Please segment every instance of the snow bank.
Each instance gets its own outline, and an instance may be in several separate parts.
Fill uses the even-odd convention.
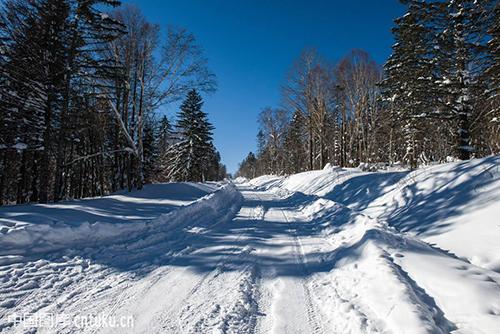
[[[358,169],[333,167],[329,165],[322,170],[306,172],[283,177],[271,176],[263,176],[248,182],[261,190],[270,190],[285,197],[298,192],[314,196],[323,197],[343,204],[354,210],[386,222],[398,230],[409,233],[436,247],[449,252],[478,266],[500,272],[500,227],[499,223],[500,211],[500,157],[492,157],[425,167],[410,172],[406,171],[375,173],[362,172]]]
[[[0,234],[0,262],[12,261],[12,255],[23,255],[35,252],[50,252],[67,248],[91,247],[116,243],[146,235],[151,235],[158,231],[173,228],[182,221],[195,219],[202,216],[207,218],[225,214],[229,211],[228,207],[239,201],[241,196],[232,183],[228,183],[211,193],[202,197],[187,205],[174,208],[169,212],[148,220],[137,220],[132,223],[94,221],[96,222],[67,222],[59,221],[46,224],[26,224],[9,228],[3,227]],[[135,202],[134,210],[147,207],[149,203],[141,203],[139,199],[139,205]],[[53,211],[60,209],[59,204],[50,205]],[[21,206],[27,213],[34,206]],[[115,212],[118,217],[120,212]]]
[[[239,176],[241,177],[238,177],[232,180],[233,183],[238,184],[244,183],[250,181],[247,178],[243,177]]]
[[[336,305],[346,311],[351,310],[361,318],[372,319],[380,319],[379,323],[373,322],[364,330],[377,332],[389,329],[396,333],[448,333],[459,328],[464,333],[494,333],[500,326],[500,299],[491,296],[500,296],[500,274],[464,262],[459,259],[451,257],[408,234],[402,234],[385,223],[356,212],[340,204],[320,197],[304,206],[302,212],[320,226],[321,232],[334,247],[334,251],[323,256],[321,263],[326,268],[335,268],[328,273],[328,284],[334,284],[335,288],[345,301],[343,305]]]
[[[337,167],[327,164],[323,170],[310,171],[286,176],[274,176],[266,175],[250,180],[249,184],[260,190],[270,190],[274,192],[283,194],[300,192],[308,195],[323,196],[329,193],[334,187],[347,181],[356,175],[362,174],[359,170],[351,168],[343,168]]]
[[[265,175],[253,179],[248,182],[250,185],[256,189],[266,190],[274,188],[280,185],[281,185],[283,177],[272,175]]]
[[[384,220],[401,231],[407,232],[435,246],[452,253],[478,266],[500,272],[500,196],[500,156],[422,168],[409,173],[399,174],[392,180],[372,189],[378,196],[365,202],[361,201],[355,203],[347,199],[344,203],[356,210],[361,210],[368,215]]]
[[[312,256],[323,256],[310,263],[321,262],[320,272],[326,273],[318,285],[325,295],[331,294],[332,284],[343,303],[335,305],[325,299],[324,311],[342,309],[345,317],[357,318],[354,322],[340,317],[338,326],[346,332],[352,332],[352,324],[356,322],[367,332],[422,333],[497,333],[500,324],[500,156],[425,167],[412,171],[368,173],[355,169],[345,169],[329,166],[322,170],[302,173],[284,177],[265,176],[249,181],[254,187],[272,191],[297,203],[307,203],[301,207],[303,214],[309,217],[315,231],[324,235],[332,247],[330,252]]]

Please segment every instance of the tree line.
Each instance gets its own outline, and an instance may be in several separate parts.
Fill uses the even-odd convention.
[[[282,103],[278,108],[265,107],[258,117],[257,153],[250,152],[240,165],[237,175],[251,178],[262,174],[287,174],[322,168],[328,163],[344,167],[356,167],[361,165],[401,163],[411,169],[432,162],[445,162],[451,159],[467,159],[500,153],[500,10],[498,1],[453,0],[445,1],[399,0],[409,9],[405,15],[395,20],[392,32],[395,42],[387,62],[380,66],[364,50],[352,50],[339,61],[334,61],[323,55],[314,47],[306,47],[285,74],[280,89]]]
[[[103,195],[122,189],[141,189],[145,183],[157,181],[194,181],[217,180],[225,176],[225,167],[220,162],[220,156],[213,145],[213,128],[206,114],[201,111],[201,93],[214,93],[217,87],[216,77],[210,70],[203,49],[186,29],[174,26],[161,27],[147,21],[136,5],[120,6],[120,2],[111,0],[7,0],[1,4],[0,14],[0,205],[36,202],[45,203],[70,198],[79,198]],[[196,119],[205,125],[204,136],[191,144],[192,154],[188,160],[175,156],[184,152],[180,147],[185,143],[192,118],[185,101],[176,121],[157,115],[158,109],[181,99],[197,101]],[[105,6],[109,11],[101,12]]]

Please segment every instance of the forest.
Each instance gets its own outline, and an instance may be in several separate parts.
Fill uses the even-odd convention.
[[[7,0],[2,3],[0,12],[0,204],[43,203],[105,195],[123,189],[141,189],[145,183],[179,181],[218,181],[229,175],[213,142],[213,126],[203,108],[203,94],[216,93],[217,78],[210,68],[202,47],[187,29],[171,25],[163,28],[147,20],[136,5],[121,6],[118,0]],[[351,50],[340,60],[329,58],[313,46],[306,46],[284,74],[280,88],[281,102],[277,107],[264,107],[258,117],[257,152],[250,152],[240,165],[237,175],[251,178],[265,174],[282,175],[323,168],[326,164],[367,169],[397,165],[412,169],[428,164],[483,157],[500,153],[500,30],[498,2],[465,0],[436,1],[400,0],[408,8],[405,15],[394,20],[392,53],[384,64],[377,64],[365,50]],[[162,115],[160,109],[182,102],[175,119]]]
[[[284,75],[280,89],[281,103],[278,107],[265,107],[258,116],[259,130],[257,137],[257,152],[250,152],[240,165],[237,175],[251,178],[266,174],[282,175],[323,168],[327,163],[343,167],[361,167],[368,170],[397,164],[410,169],[429,164],[483,157],[500,153],[500,116],[499,112],[500,56],[500,26],[499,5],[497,1],[452,0],[448,1],[418,1],[400,0],[408,9],[405,15],[394,20],[392,54],[382,66],[373,61],[367,52],[360,49],[352,50],[339,60],[330,59],[314,47],[305,47]]]
[[[8,0],[1,3],[0,18],[0,205],[11,204],[57,202],[64,199],[100,196],[122,189],[141,189],[145,183],[160,181],[193,181],[220,180],[226,176],[225,166],[220,163],[220,156],[213,144],[213,127],[203,110],[201,93],[211,94],[217,90],[217,79],[210,69],[202,47],[186,29],[170,25],[163,29],[157,24],[149,23],[136,5],[121,6],[118,0]],[[157,112],[160,108],[183,100],[175,121]]]

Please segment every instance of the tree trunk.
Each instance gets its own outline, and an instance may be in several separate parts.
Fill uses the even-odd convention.
[[[75,23],[71,48],[68,57],[68,73],[66,73],[65,84],[63,98],[64,103],[61,112],[61,121],[58,139],[56,159],[56,167],[54,187],[54,202],[58,202],[60,200],[62,193],[62,173],[66,134],[66,120],[70,104],[70,92],[72,76],[70,72],[74,65],[74,61],[76,50],[77,33],[79,22],[78,18]]]
[[[310,116],[309,115],[308,134],[309,139],[308,144],[308,151],[309,165],[309,169],[311,172],[314,168],[313,161],[313,145],[314,137],[313,139],[312,121]]]
[[[18,182],[17,204],[24,204],[25,202],[26,182],[27,184],[26,177],[27,179],[26,156],[26,150],[22,150],[21,157],[20,175],[21,175],[20,179]]]
[[[5,150],[2,151],[4,151],[2,155],[2,163],[0,171],[0,206],[3,206],[4,202],[3,198],[5,182],[6,167],[7,159],[7,155],[5,152]]]
[[[38,177],[38,153],[36,150],[34,153],[32,171],[31,187],[31,191],[30,202],[34,202],[38,201],[38,183],[37,185]]]
[[[389,166],[392,167],[393,167],[393,135],[394,129],[391,125],[390,135],[389,144]]]
[[[43,148],[42,154],[40,170],[40,190],[39,203],[48,203],[48,189],[50,160],[51,140],[52,102],[52,92],[49,92],[48,97],[45,115],[44,122],[45,128],[43,136],[44,150]]]
[[[132,170],[132,161],[133,157],[128,151],[127,154],[127,175],[128,189],[130,193],[133,189]]]
[[[139,190],[143,188],[144,181],[143,168],[143,153],[142,126],[139,126],[138,129],[137,143],[138,149],[138,153],[136,169],[137,177],[137,189],[140,189]]]
[[[321,131],[319,141],[320,139],[320,144],[319,142],[320,148],[320,170],[322,167],[323,169],[326,164],[325,150],[324,133],[325,132]]]

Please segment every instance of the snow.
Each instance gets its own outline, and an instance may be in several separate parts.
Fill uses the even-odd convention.
[[[22,143],[18,143],[14,145],[13,148],[16,149],[20,150],[24,150],[29,146],[26,144]]]
[[[254,186],[263,187],[278,194],[286,192],[293,194],[302,193],[306,196],[321,197],[302,210],[316,225],[322,221],[317,215],[328,216],[328,210],[336,212],[329,221],[333,222],[338,219],[339,211],[351,211],[351,215],[359,216],[369,222],[369,228],[361,224],[347,227],[343,224],[332,229],[332,233],[350,253],[343,255],[349,259],[353,256],[357,261],[342,263],[340,268],[349,271],[350,265],[357,268],[351,277],[358,280],[366,274],[370,279],[364,282],[363,294],[354,293],[352,285],[346,288],[346,294],[363,295],[363,303],[370,302],[373,308],[382,313],[395,306],[382,304],[380,296],[388,296],[388,291],[401,291],[396,286],[385,286],[391,278],[372,274],[385,267],[405,279],[407,286],[415,286],[416,296],[423,291],[427,294],[420,303],[414,301],[408,291],[405,298],[418,305],[434,299],[425,312],[410,311],[422,319],[436,316],[436,312],[440,314],[437,329],[429,325],[419,325],[428,332],[445,332],[454,331],[468,333],[494,333],[500,325],[499,311],[500,231],[496,217],[500,216],[500,157],[481,159],[422,168],[413,172],[367,173],[348,169],[309,172],[270,180],[267,176],[250,181]],[[411,332],[407,327],[398,327],[397,322],[388,326],[398,333]],[[357,243],[350,243],[342,233],[354,233]],[[378,264],[363,274],[364,264]],[[363,331],[383,331],[385,327],[367,328]],[[335,273],[339,280],[346,280],[345,273]],[[386,291],[374,294],[372,300],[366,291]],[[335,206],[340,203],[347,206],[340,209]],[[393,298],[401,304],[401,296]],[[339,221],[352,221],[351,217]],[[403,317],[405,325],[410,319]],[[346,326],[345,331],[353,330]]]
[[[78,200],[56,204],[25,205],[6,207],[0,207],[0,255],[14,254],[25,254],[31,252],[46,252],[65,248],[71,245],[80,244],[88,246],[94,243],[115,242],[117,238],[126,238],[135,233],[143,232],[149,229],[149,225],[159,221],[167,214],[173,215],[172,211],[181,206],[187,205],[200,198],[209,194],[217,189],[217,184],[175,183],[169,184],[146,185],[144,190],[130,193],[120,192],[112,195],[94,199]]]
[[[134,149],[129,147],[125,147],[127,148],[124,148],[124,151],[132,153],[135,153]]]
[[[15,315],[66,315],[69,320],[52,328],[38,326],[36,332],[173,333],[497,333],[500,326],[500,189],[500,156],[428,166],[411,172],[394,168],[379,172],[365,172],[358,168],[343,168],[327,165],[324,169],[287,176],[264,176],[251,180],[240,178],[234,182],[206,184],[183,183],[151,185],[130,194],[124,192],[100,198],[47,205],[30,205],[0,208],[0,331],[7,333],[25,331],[26,321],[16,321]],[[102,325],[90,329],[73,320],[102,314],[111,319],[132,320],[133,328],[119,328]]]

